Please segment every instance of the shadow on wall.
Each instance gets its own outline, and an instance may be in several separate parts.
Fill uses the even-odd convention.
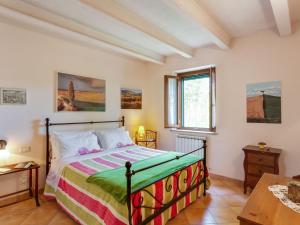
[[[40,164],[39,177],[40,183],[40,187],[44,185],[46,174],[46,149],[46,145],[45,126],[44,121],[38,120],[33,120],[32,123],[32,129],[33,131],[31,143],[32,150],[30,154],[30,160],[33,160]]]

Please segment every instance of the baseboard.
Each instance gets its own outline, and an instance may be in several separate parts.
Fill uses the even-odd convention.
[[[243,184],[244,181],[233,178],[228,177],[216,174],[210,173],[209,174],[212,179],[216,178],[214,179],[221,179],[226,180],[237,183],[242,184]]]
[[[0,208],[6,206],[13,204],[17,202],[19,202],[27,200],[31,198],[32,197],[30,197],[28,192],[23,192],[25,193],[21,193],[11,196],[9,196],[0,200]]]
[[[29,192],[27,191],[28,192],[24,192],[10,196],[6,197],[2,199],[0,199],[0,208],[2,207],[11,205],[18,202],[24,201],[30,199],[32,199],[33,198],[29,196]],[[39,194],[43,194],[44,190],[44,188],[40,189],[39,190]]]

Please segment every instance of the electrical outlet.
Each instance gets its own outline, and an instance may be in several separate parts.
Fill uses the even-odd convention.
[[[31,146],[22,146],[20,150],[20,153],[26,153],[31,151]]]

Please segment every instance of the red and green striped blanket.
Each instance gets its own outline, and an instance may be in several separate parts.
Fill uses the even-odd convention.
[[[127,205],[119,202],[109,193],[99,186],[86,181],[88,177],[98,172],[110,170],[123,167],[126,161],[135,162],[147,159],[153,157],[163,156],[167,152],[135,146],[128,146],[111,151],[100,153],[90,154],[90,158],[84,157],[82,160],[78,157],[64,167],[61,172],[57,188],[50,184],[52,182],[47,182],[44,193],[46,197],[55,198],[59,205],[75,220],[79,223],[85,225],[123,225],[128,224],[128,212]],[[132,197],[132,205],[136,204],[142,196],[144,200],[144,205],[151,206],[146,208],[133,209],[133,224],[137,225],[139,220],[146,217],[155,211],[149,208],[160,207],[160,204],[171,200],[177,193],[179,189],[184,190],[191,182],[194,173],[196,173],[204,167],[201,162],[196,162],[183,171],[187,175],[182,175],[178,172],[174,174],[171,178],[160,180],[145,188],[147,190],[135,193]],[[160,225],[164,224],[171,218],[175,216],[203,193],[203,184],[200,187],[191,192],[160,215],[150,222],[151,224]],[[159,201],[155,201],[151,195],[155,196]],[[122,173],[120,177],[126,176]],[[172,187],[170,191],[168,187]]]

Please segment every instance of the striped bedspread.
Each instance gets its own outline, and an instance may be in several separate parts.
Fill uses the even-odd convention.
[[[117,168],[124,165],[126,161],[134,162],[162,154],[164,154],[164,151],[149,149],[133,145],[121,148],[116,151],[112,151],[107,154],[90,154],[91,157],[69,163],[64,167],[60,176],[57,189],[47,182],[44,194],[48,199],[56,199],[57,203],[75,220],[80,224],[87,225],[123,225],[128,224],[128,212],[127,205],[118,202],[108,193],[103,190],[98,186],[85,181],[91,175],[97,172]],[[189,167],[181,173],[178,172],[172,176],[159,181],[145,188],[145,190],[132,194],[132,205],[133,225],[137,225],[141,219],[146,217],[154,212],[153,208],[161,207],[165,203],[169,201],[178,194],[178,190],[183,190],[190,185],[195,173],[198,174],[199,170],[203,167],[202,162],[197,162]],[[190,193],[154,219],[148,224],[162,225],[175,216],[183,209],[187,206],[203,193],[203,183],[201,186]],[[139,203],[143,196],[143,206],[148,206],[145,208],[137,208],[133,207]],[[119,176],[125,176],[123,173]],[[158,200],[154,200],[153,196]]]

